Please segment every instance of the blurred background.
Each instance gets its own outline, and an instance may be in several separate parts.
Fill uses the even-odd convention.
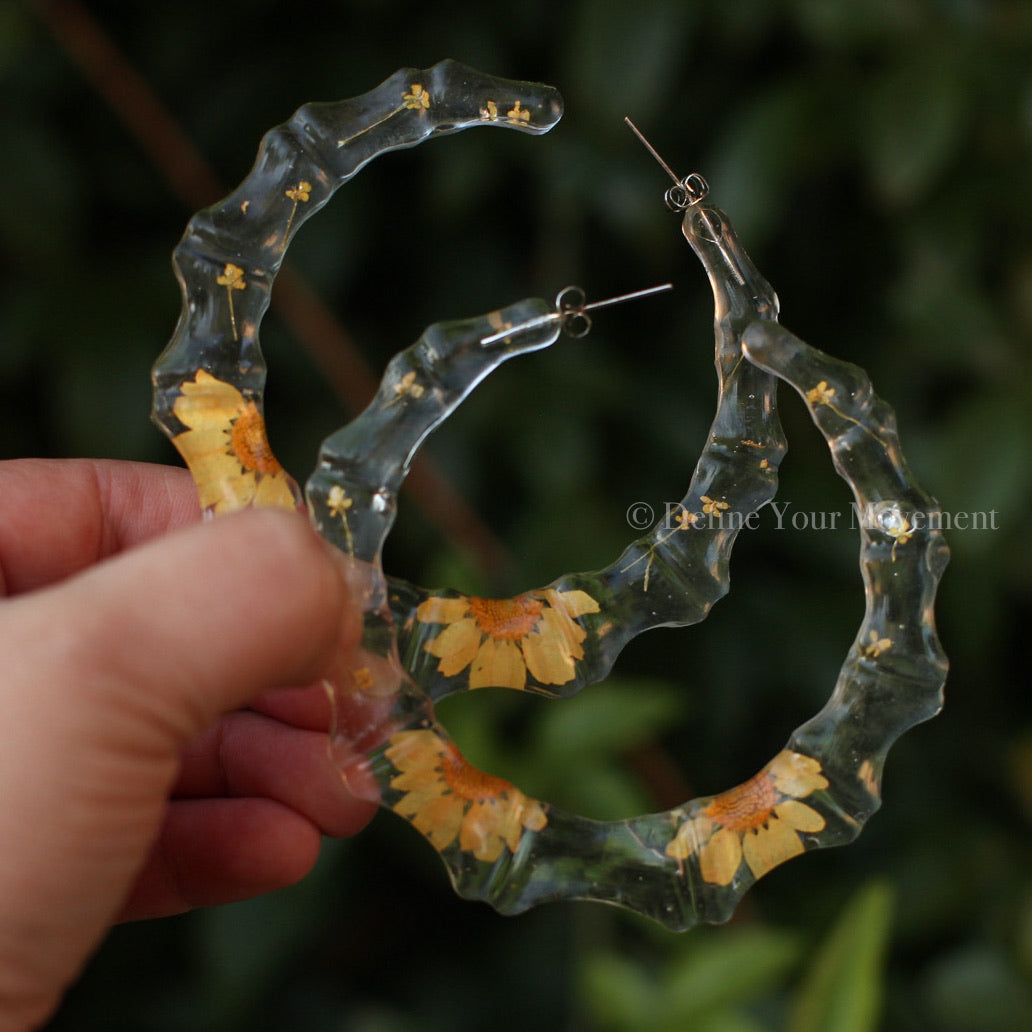
[[[949,512],[996,511],[996,530],[956,532],[938,613],[952,668],[943,715],[905,735],[888,759],[884,806],[855,845],[798,858],[755,886],[729,925],[676,935],[598,904],[557,903],[511,919],[453,897],[434,851],[405,823],[383,814],[355,840],[328,844],[317,870],[298,887],[256,901],[117,929],[51,1025],[54,1030],[457,1032],[484,1030],[763,1032],[1009,1032],[1032,1027],[1032,724],[1027,681],[1032,578],[1032,5],[1018,0],[743,0],[733,5],[671,0],[424,4],[389,0],[338,2],[0,3],[0,456],[96,456],[178,462],[149,419],[149,368],[173,329],[180,301],[168,258],[190,215],[246,176],[262,134],[304,103],[366,93],[395,70],[453,57],[495,74],[556,84],[567,101],[563,123],[543,139],[479,129],[377,160],[301,231],[291,250],[295,284],[264,324],[271,440],[284,464],[303,481],[321,440],[366,400],[387,359],[434,321],[473,315],[577,282],[594,298],[673,280],[676,292],[598,314],[593,335],[504,366],[428,444],[434,468],[405,502],[387,554],[388,572],[426,584],[501,595],[608,564],[635,535],[625,515],[635,501],[662,508],[683,496],[713,410],[711,303],[705,278],[661,199],[667,181],[621,122],[630,114],[681,175],[701,171],[757,264],[780,292],[783,322],[810,343],[864,366],[898,414],[903,444],[916,475]],[[444,719],[472,760],[552,802],[603,820],[628,816],[729,787],[752,775],[825,700],[863,613],[855,531],[779,530],[770,512],[736,546],[732,592],[699,628],[653,632],[632,643],[611,680],[562,705],[487,691],[449,704]],[[781,391],[789,447],[779,498],[790,514],[848,508],[849,498],[799,400]],[[442,519],[434,498],[450,487],[470,511]]]

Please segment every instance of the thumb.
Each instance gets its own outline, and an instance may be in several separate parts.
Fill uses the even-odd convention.
[[[20,600],[22,641],[51,642],[51,649],[32,649],[14,664],[24,675],[70,695],[77,705],[133,713],[145,720],[176,749],[226,711],[242,706],[262,690],[310,682],[326,675],[339,653],[358,642],[359,616],[351,603],[342,564],[331,561],[332,550],[316,536],[302,516],[275,510],[253,510],[192,527],[122,554],[55,588]]]

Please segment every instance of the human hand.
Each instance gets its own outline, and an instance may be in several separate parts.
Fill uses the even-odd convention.
[[[270,509],[243,513],[199,525],[193,481],[184,471],[131,463],[23,460],[0,464],[0,768],[0,1030],[28,1028],[45,1019],[113,921],[156,916],[255,895],[299,880],[315,863],[322,833],[343,837],[361,829],[375,808],[350,796],[330,762],[325,741],[330,707],[321,688],[273,691],[330,677],[358,640],[360,615],[351,606],[343,571],[302,517]]]

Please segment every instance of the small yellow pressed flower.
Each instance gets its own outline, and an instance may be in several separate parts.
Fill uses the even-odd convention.
[[[507,118],[513,125],[525,124],[529,124],[530,118],[530,111],[521,107],[521,103],[518,99],[513,108],[507,112]]]
[[[863,650],[865,657],[872,659],[876,659],[890,649],[894,642],[889,638],[879,638],[877,630],[869,630],[868,643],[864,645]]]
[[[346,543],[346,550],[348,554],[354,554],[354,541],[347,514],[354,504],[354,500],[346,494],[343,488],[338,485],[333,485],[327,495],[327,510],[331,517],[341,520],[344,528]]]
[[[230,319],[234,340],[239,340],[234,308],[233,295],[234,290],[241,291],[246,288],[243,269],[232,263],[227,263],[224,267],[222,274],[216,277],[217,285],[225,287],[227,291]]]
[[[428,729],[401,731],[391,737],[384,755],[399,772],[390,782],[391,787],[403,795],[391,808],[407,819],[441,852],[458,841],[458,848],[485,862],[498,861],[504,849],[515,853],[525,830],[540,831],[549,823],[544,807],[504,780],[487,774],[471,766],[455,746]]]
[[[799,800],[829,785],[817,760],[789,750],[783,750],[758,774],[743,784],[711,799],[696,816],[683,822],[666,848],[667,855],[680,861],[697,856],[703,880],[724,887],[732,882],[744,860],[754,878],[759,878],[776,866],[806,850],[799,833],[813,833],[823,830],[826,822],[819,812]]]
[[[833,399],[836,393],[835,389],[830,387],[826,381],[822,380],[813,388],[806,393],[806,399],[809,403],[814,404],[831,405]]]
[[[417,400],[423,396],[425,390],[424,386],[416,382],[416,372],[410,369],[393,387],[396,397],[387,403],[390,404],[404,397],[410,397]]]
[[[353,505],[353,499],[347,496],[346,492],[338,485],[334,485],[327,494],[327,507],[330,515],[336,518],[343,517],[346,513]]]
[[[696,525],[699,520],[699,515],[683,507],[682,506],[676,518],[676,530],[685,531],[690,529]]]
[[[586,614],[599,612],[599,603],[582,590],[561,592],[550,588],[504,600],[460,596],[453,598],[430,597],[417,607],[416,618],[419,622],[448,625],[439,635],[425,645],[425,651],[439,659],[438,671],[449,678],[469,667],[469,688],[502,687],[523,690],[528,672],[541,685],[567,684],[575,675],[575,663],[584,657],[582,644],[588,634],[575,619]]]
[[[894,512],[882,520],[884,531],[893,538],[896,544],[906,544],[912,539],[913,532],[908,520],[900,513]]]
[[[908,521],[904,520],[903,526],[898,533],[890,532],[888,533],[896,539],[896,544],[907,544],[911,539],[913,534]]]
[[[769,469],[770,467],[769,463],[767,459],[763,459],[760,463],[760,469],[765,470]]]
[[[488,100],[485,107],[480,110],[480,118],[486,120],[497,120],[498,116],[498,108],[496,102],[493,100]]]
[[[311,184],[307,181],[302,180],[294,187],[289,188],[284,191],[285,196],[293,202],[289,218],[282,239],[282,249],[286,249],[288,243],[290,231],[294,221],[299,203],[306,203],[310,200]]]
[[[430,94],[425,90],[421,84],[411,84],[409,92],[403,95],[402,99],[402,103],[405,108],[413,110],[426,109],[430,107],[431,99]]]
[[[295,508],[296,502],[288,477],[269,446],[263,417],[254,401],[249,401],[234,387],[199,369],[193,381],[184,383],[173,406],[173,414],[187,429],[172,440],[185,460],[199,488],[201,508],[221,513],[249,506]]]
[[[409,86],[409,91],[402,94],[401,103],[396,107],[381,117],[348,136],[339,139],[335,142],[338,148],[344,147],[374,129],[382,125],[401,111],[408,110],[424,111],[430,108],[432,97],[420,83],[414,83]]]
[[[299,202],[308,202],[310,198],[311,184],[307,181],[300,181],[295,187],[289,188],[284,191],[286,197],[296,204]]]
[[[905,545],[912,539],[914,531],[906,516],[897,508],[893,506],[879,515],[877,519],[879,527],[893,540],[891,555],[893,563],[896,559],[896,553],[898,546]]]
[[[224,267],[223,273],[216,278],[216,283],[221,286],[225,286],[229,290],[244,290],[246,286],[243,269],[232,263],[227,263]]]
[[[729,503],[712,499],[708,496],[704,495],[700,497],[703,504],[703,514],[708,515],[718,515],[729,508]]]
[[[500,337],[499,335],[506,331],[513,329],[513,323],[509,320],[505,320],[499,311],[494,311],[488,314],[488,320],[489,324],[495,332],[492,336],[503,341],[506,345],[511,342],[510,337]]]

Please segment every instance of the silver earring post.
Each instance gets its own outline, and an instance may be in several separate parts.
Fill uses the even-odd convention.
[[[625,116],[625,122],[675,184],[666,191],[664,198],[668,208],[673,211],[682,211],[702,201],[709,194],[709,185],[700,173],[691,173],[682,179],[676,174],[630,118]]]
[[[586,303],[586,293],[578,286],[567,286],[556,295],[554,312],[497,332],[481,340],[481,344],[485,346],[505,339],[526,330],[533,329],[554,321],[560,322],[562,331],[572,338],[579,339],[587,335],[593,326],[589,311],[637,299],[673,289],[671,282],[594,302]]]

